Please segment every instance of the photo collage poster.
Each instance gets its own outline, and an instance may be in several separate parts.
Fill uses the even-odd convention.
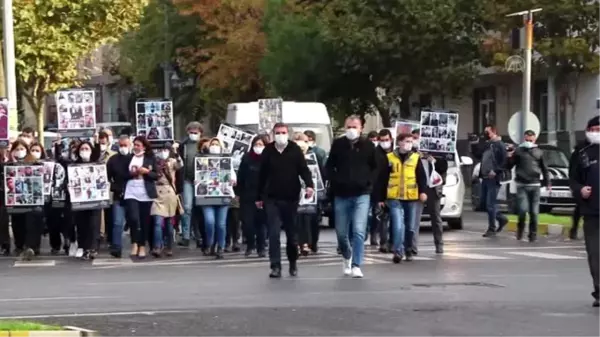
[[[60,165],[54,165],[54,171],[53,186],[51,191],[52,195],[52,201],[53,207],[63,207],[66,200],[66,187],[65,182],[66,176],[66,172],[63,166],[59,164]]]
[[[419,145],[419,151],[429,153],[449,153],[453,154],[456,150],[456,146],[458,129],[458,113],[436,112],[422,111],[420,120],[421,122]]]
[[[54,179],[55,162],[49,161],[44,161],[43,164],[44,169],[43,180],[44,184],[43,188],[43,192],[44,196],[48,197],[50,196],[52,191],[52,187],[54,182],[53,177]]]
[[[311,153],[305,155],[308,167],[311,173],[313,183],[316,187],[313,194],[310,198],[306,198],[306,187],[304,181],[300,178],[301,187],[300,196],[299,206],[313,205],[317,204],[319,190],[324,188],[319,169],[318,163],[315,155]]]
[[[173,105],[172,101],[149,100],[145,101],[140,101],[136,102],[136,114],[137,136],[144,136],[151,142],[172,142],[174,138],[173,113]]]
[[[233,169],[237,171],[241,162],[241,160],[244,154],[249,151],[252,141],[255,136],[255,134],[247,132],[235,127],[221,124],[218,131],[217,138],[223,143],[223,153],[231,154]]]
[[[75,130],[96,129],[96,115],[95,92],[92,90],[80,90],[74,89],[72,90],[61,90],[56,93],[56,99],[58,110],[57,118],[58,120],[58,130]]]
[[[30,207],[43,206],[45,201],[44,198],[44,167],[41,165],[28,165],[10,166],[8,165],[4,167],[4,186],[6,207]]]
[[[258,130],[258,134],[271,134],[273,128],[275,124],[282,121],[283,100],[279,98],[280,99],[262,99],[258,101],[259,121]]]
[[[232,182],[232,157],[197,157],[195,164],[195,196],[202,198],[221,198],[225,197],[232,198],[234,197]]]
[[[420,123],[417,121],[396,121],[395,126],[395,132],[396,136],[402,134],[410,134],[415,130],[419,130],[420,128]]]
[[[109,187],[106,168],[106,165],[102,164],[85,164],[83,165],[73,165],[67,167],[68,173],[68,189],[71,203],[75,209],[77,204],[105,202],[110,201]]]
[[[9,108],[7,99],[2,99],[0,102],[0,146],[5,147],[9,147]]]

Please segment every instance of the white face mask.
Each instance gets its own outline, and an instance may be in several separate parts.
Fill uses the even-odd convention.
[[[26,154],[26,150],[17,150],[19,151],[15,151],[14,154],[15,158],[20,159],[21,159],[25,158]]]
[[[100,144],[100,149],[103,153],[104,152],[106,151],[108,146],[105,144]]]
[[[382,149],[387,150],[391,147],[391,142],[389,141],[383,141],[385,142],[380,142],[379,144]]]
[[[200,135],[199,134],[191,133],[189,134],[188,135],[190,140],[196,142],[200,139]]]
[[[70,158],[72,161],[76,161],[77,159],[76,153],[75,155],[73,152],[70,156]]]
[[[309,141],[308,144],[308,146],[312,148],[313,147],[315,146],[315,142],[313,141]]]
[[[32,156],[36,159],[40,159],[41,157],[41,152],[31,152]]]
[[[144,153],[144,151],[140,149],[134,149],[133,151],[134,155],[138,156],[142,156]]]
[[[286,134],[278,134],[274,136],[275,142],[275,143],[280,146],[286,145],[288,141],[288,135]]]
[[[27,144],[28,145],[30,145],[32,141],[32,139],[28,137],[22,137],[23,142]]]
[[[359,131],[358,130],[353,128],[350,128],[346,130],[346,134],[345,135],[349,140],[353,140],[357,139],[360,135]]]
[[[167,151],[162,151],[161,153],[160,151],[159,157],[164,160],[168,159],[169,157],[169,152]]]
[[[221,147],[217,145],[213,145],[209,147],[209,153],[212,154],[220,154],[221,152]]]
[[[307,142],[303,141],[296,141],[296,144],[304,151],[306,151],[308,149],[308,145]]]
[[[259,155],[263,152],[264,148],[263,146],[254,146],[253,149],[254,152]]]
[[[600,144],[600,132],[592,131],[594,132],[586,132],[586,137],[589,142],[593,144]]]
[[[524,141],[524,142],[520,144],[520,147],[528,148],[532,148],[535,147],[535,143],[527,141]]]
[[[412,143],[399,143],[398,146],[398,151],[402,153],[406,153],[411,151],[412,149]]]
[[[372,141],[372,142],[376,148],[379,144],[379,142],[378,141]]]
[[[119,149],[119,153],[123,155],[128,155],[130,153],[130,149],[127,147],[120,147]]]
[[[91,152],[89,151],[81,151],[79,154],[81,159],[84,161],[89,161],[91,156]]]

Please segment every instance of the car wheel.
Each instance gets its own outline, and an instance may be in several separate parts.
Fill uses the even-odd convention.
[[[449,228],[455,230],[459,230],[463,229],[463,221],[462,216],[461,218],[453,219],[448,219],[448,224]]]

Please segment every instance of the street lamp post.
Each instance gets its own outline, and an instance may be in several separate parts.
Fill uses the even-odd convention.
[[[533,33],[533,13],[542,11],[541,7],[524,11],[508,14],[507,17],[522,16],[524,20],[525,30],[524,66],[523,77],[523,93],[520,126],[520,134],[522,138],[527,128],[527,116],[530,111],[531,102],[531,79],[532,57]]]
[[[13,22],[13,0],[3,0],[3,29],[5,70],[7,95],[9,107],[9,130],[16,132],[18,127],[17,102],[16,74],[15,53],[14,31]]]

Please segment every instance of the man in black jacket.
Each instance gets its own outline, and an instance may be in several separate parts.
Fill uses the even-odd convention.
[[[371,210],[370,227],[371,245],[377,245],[377,232],[379,235],[379,248],[380,252],[387,252],[389,248],[388,236],[389,232],[389,215],[385,207],[381,207],[377,201],[377,195],[382,189],[386,189],[388,182],[380,178],[379,171],[377,177],[374,183],[373,190],[371,194]],[[381,129],[378,134],[378,145],[375,149],[375,153],[378,170],[387,169],[385,165],[387,162],[386,155],[393,150],[393,138],[389,129]]]
[[[360,116],[353,115],[347,118],[345,122],[346,134],[333,142],[328,160],[326,164],[326,172],[331,184],[331,192],[334,198],[335,224],[338,242],[344,259],[343,269],[345,275],[351,275],[356,278],[362,278],[363,274],[360,268],[363,259],[364,249],[364,239],[367,225],[370,202],[370,197],[378,172],[375,148],[372,142],[366,138],[361,137],[362,123]],[[352,245],[350,245],[349,236],[350,226],[352,226]]]
[[[282,123],[277,123],[274,127],[273,132],[275,141],[267,145],[262,153],[262,159],[259,176],[259,195],[256,203],[259,208],[264,207],[266,213],[269,236],[269,255],[271,272],[269,276],[273,278],[281,278],[281,270],[280,233],[283,224],[286,235],[286,251],[289,262],[289,272],[291,276],[297,276],[297,264],[298,252],[296,220],[296,216],[299,203],[301,190],[300,177],[306,186],[306,198],[311,198],[314,192],[314,186],[311,173],[306,162],[305,156],[300,148],[296,143],[289,140],[289,127]]]
[[[537,230],[540,199],[540,188],[542,184],[550,189],[548,170],[543,158],[543,151],[535,145],[536,137],[535,131],[527,130],[524,134],[524,142],[520,144],[516,150],[508,152],[508,169],[515,167],[515,182],[517,186],[518,220],[517,240],[521,240],[523,236],[525,225],[525,218],[528,211],[529,213],[529,242],[535,242],[537,238]],[[540,182],[540,176],[544,179]]]
[[[574,165],[569,169],[570,186],[584,220],[583,225],[586,250],[588,257],[588,262],[593,281],[594,290],[592,294],[594,298],[593,306],[596,307],[600,306],[599,298],[600,296],[600,255],[599,250],[600,242],[599,219],[600,211],[600,167],[599,163],[600,157],[600,117],[596,116],[587,123],[586,136],[589,145],[573,153],[574,158],[570,161]]]

